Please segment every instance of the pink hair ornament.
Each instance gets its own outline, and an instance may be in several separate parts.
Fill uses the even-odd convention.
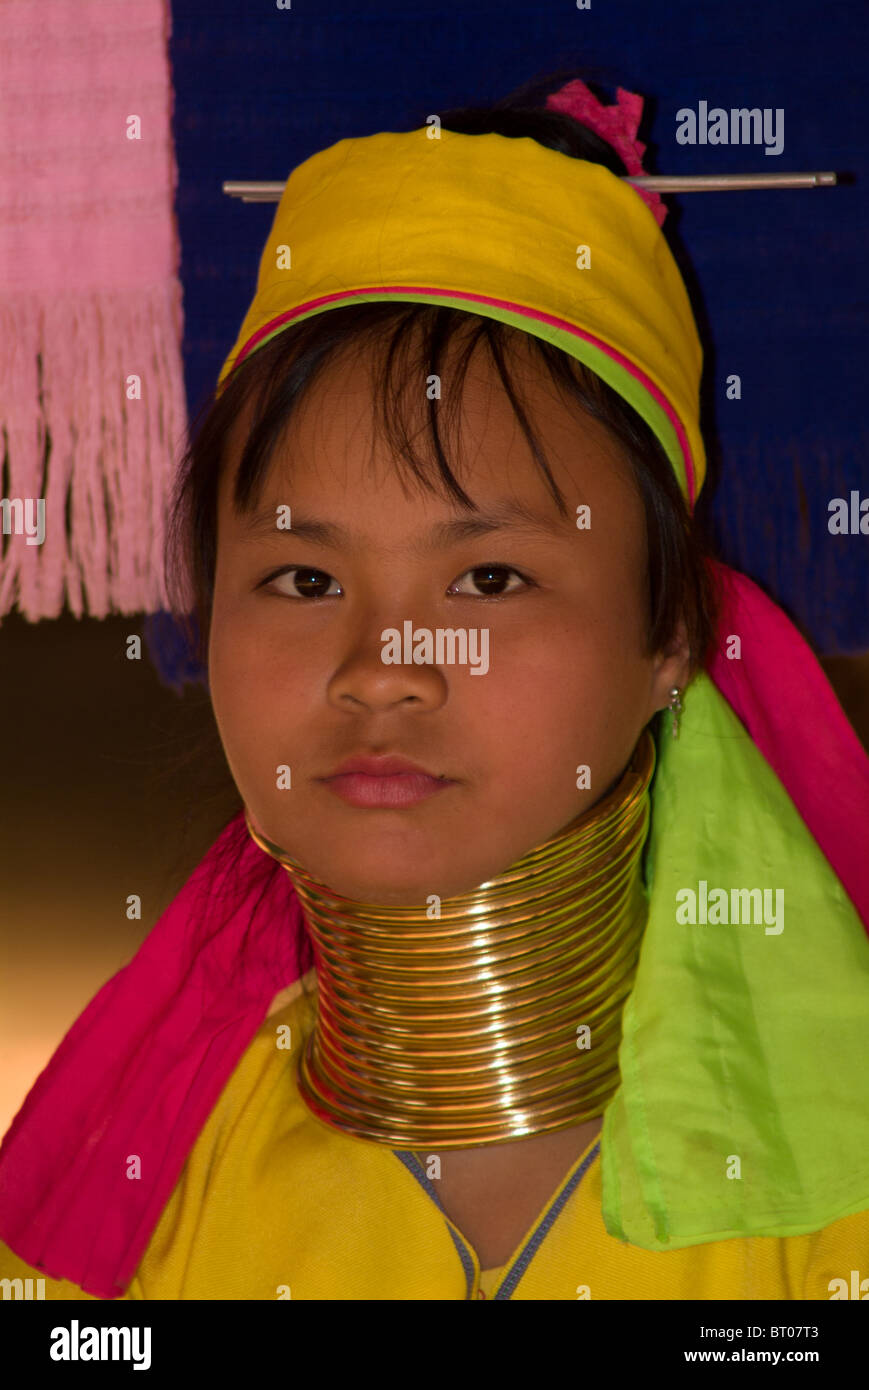
[[[617,87],[617,104],[604,106],[581,80],[574,79],[546,98],[546,108],[566,114],[591,129],[609,144],[624,162],[629,176],[646,176],[641,162],[647,146],[636,138],[642,116],[644,99],[639,95]],[[659,227],[663,225],[668,211],[659,194],[643,188],[636,188],[637,192],[653,213]]]

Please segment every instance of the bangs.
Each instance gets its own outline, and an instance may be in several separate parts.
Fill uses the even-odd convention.
[[[711,638],[711,615],[714,602],[689,514],[670,463],[655,435],[637,412],[590,369],[549,342],[500,322],[465,310],[420,303],[388,302],[348,305],[315,314],[286,329],[252,353],[228,377],[221,395],[207,400],[191,430],[191,442],[182,461],[171,507],[165,554],[166,582],[173,608],[204,664],[216,566],[218,499],[220,483],[231,456],[239,455],[232,488],[233,507],[243,517],[259,507],[275,456],[293,416],[326,366],[349,354],[365,362],[371,375],[376,427],[403,479],[410,485],[451,498],[472,512],[479,509],[461,486],[456,465],[459,419],[468,367],[478,347],[486,350],[544,481],[562,518],[570,513],[533,426],[517,383],[516,358],[524,350],[547,374],[562,398],[576,407],[578,427],[588,415],[606,426],[630,468],[645,508],[649,563],[648,650],[661,650],[684,614],[693,656],[699,664]],[[449,388],[442,399],[438,391],[419,392],[418,385],[441,379],[449,356]]]

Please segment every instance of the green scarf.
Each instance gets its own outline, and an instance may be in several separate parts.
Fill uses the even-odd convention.
[[[609,1234],[649,1250],[669,1250],[720,1239],[807,1234],[869,1206],[869,939],[847,895],[775,774],[705,673],[686,692],[679,736],[674,740],[666,723],[658,741],[652,820],[646,852],[649,917],[634,988],[625,1008],[619,1057],[622,1085],[605,1112],[601,1143],[603,1216]],[[766,889],[772,924],[777,889],[783,889],[783,911],[776,925],[767,925],[756,914],[738,924],[687,921],[687,890]]]

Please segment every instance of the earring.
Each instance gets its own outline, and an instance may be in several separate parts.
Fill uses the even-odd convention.
[[[669,708],[673,716],[672,725],[672,734],[673,738],[678,738],[679,718],[682,712],[681,691],[680,687],[673,687],[669,693],[670,697]]]

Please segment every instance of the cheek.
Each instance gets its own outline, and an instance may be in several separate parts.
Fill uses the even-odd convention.
[[[597,786],[617,776],[629,759],[644,722],[651,665],[639,647],[631,608],[622,613],[611,607],[604,617],[579,621],[572,615],[529,635],[502,665],[493,664],[493,699],[497,690],[497,707],[477,726],[490,745],[513,746],[524,769],[525,786],[538,781],[544,789],[549,778],[554,786],[572,787],[577,764],[588,764]]]
[[[292,758],[293,714],[303,711],[306,692],[310,690],[310,676],[285,643],[270,642],[248,616],[215,599],[209,642],[209,685],[213,711],[226,756],[241,794],[246,797],[257,787],[273,781],[275,764]]]

